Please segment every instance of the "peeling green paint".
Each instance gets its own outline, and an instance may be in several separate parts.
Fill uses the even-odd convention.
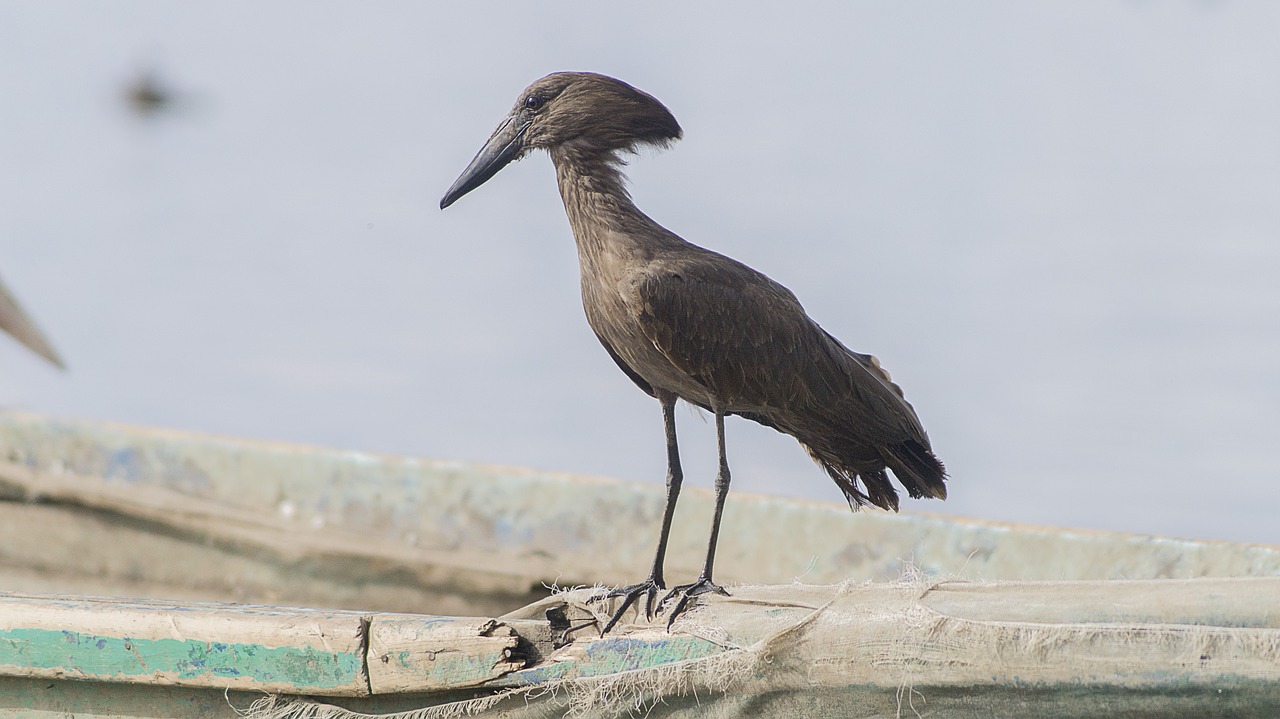
[[[68,631],[26,628],[0,630],[0,665],[59,671],[70,677],[108,679],[163,673],[181,680],[193,680],[205,677],[238,678],[254,683],[270,683],[291,686],[300,691],[326,689],[362,683],[362,657],[352,653],[333,653],[309,647],[271,647],[255,644],[209,642],[192,640],[107,637]]]

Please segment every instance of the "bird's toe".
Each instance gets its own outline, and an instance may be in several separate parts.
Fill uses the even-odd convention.
[[[728,592],[722,587],[716,584],[708,577],[700,577],[696,582],[674,587],[658,602],[657,610],[660,615],[668,602],[674,598],[678,598],[667,615],[667,629],[669,630],[677,617],[688,609],[696,597],[705,594],[712,593],[729,596]]]
[[[602,595],[597,596],[593,601],[602,601],[606,599],[623,598],[620,603],[610,616],[608,621],[601,631],[601,637],[612,629],[620,620],[624,613],[642,597],[644,597],[644,616],[650,621],[654,615],[655,608],[659,606],[656,600],[659,591],[665,588],[662,583],[651,577],[643,582],[613,589]]]

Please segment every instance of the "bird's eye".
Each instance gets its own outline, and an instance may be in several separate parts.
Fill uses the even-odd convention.
[[[544,101],[541,96],[534,94],[527,97],[524,104],[530,111],[538,111],[543,105]]]

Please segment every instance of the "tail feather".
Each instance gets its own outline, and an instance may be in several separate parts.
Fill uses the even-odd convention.
[[[877,461],[860,456],[844,456],[803,443],[810,456],[823,468],[841,490],[853,510],[868,504],[896,512],[899,508],[898,493],[885,470],[890,469],[912,498],[930,497],[940,499],[946,499],[945,467],[927,447],[911,439],[896,445],[879,447],[882,458]]]
[[[854,511],[867,504],[896,512],[899,508],[898,493],[885,470],[889,468],[911,497],[946,499],[946,468],[928,446],[928,440],[907,439],[891,444],[872,444],[846,439],[838,439],[839,433],[832,431],[806,432],[763,413],[738,412],[741,416],[795,437],[815,462],[821,466],[841,490]]]
[[[932,452],[928,447],[914,440],[908,440],[902,443],[881,448],[887,465],[913,498],[927,497],[945,499],[947,495],[945,482],[946,476],[945,466]]]

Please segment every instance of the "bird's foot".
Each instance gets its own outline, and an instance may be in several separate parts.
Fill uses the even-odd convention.
[[[658,604],[657,611],[661,613],[667,602],[678,595],[679,599],[671,609],[667,616],[667,626],[668,632],[676,618],[690,607],[691,601],[702,594],[713,593],[729,596],[727,591],[715,583],[708,577],[702,576],[695,582],[674,587],[666,594]]]
[[[602,637],[618,623],[624,613],[643,596],[645,598],[644,607],[645,619],[652,620],[657,603],[657,593],[666,588],[660,580],[655,580],[652,576],[645,581],[624,587],[615,588],[603,595],[598,596],[596,600],[601,600],[622,597],[622,601],[603,628],[600,633]]]

